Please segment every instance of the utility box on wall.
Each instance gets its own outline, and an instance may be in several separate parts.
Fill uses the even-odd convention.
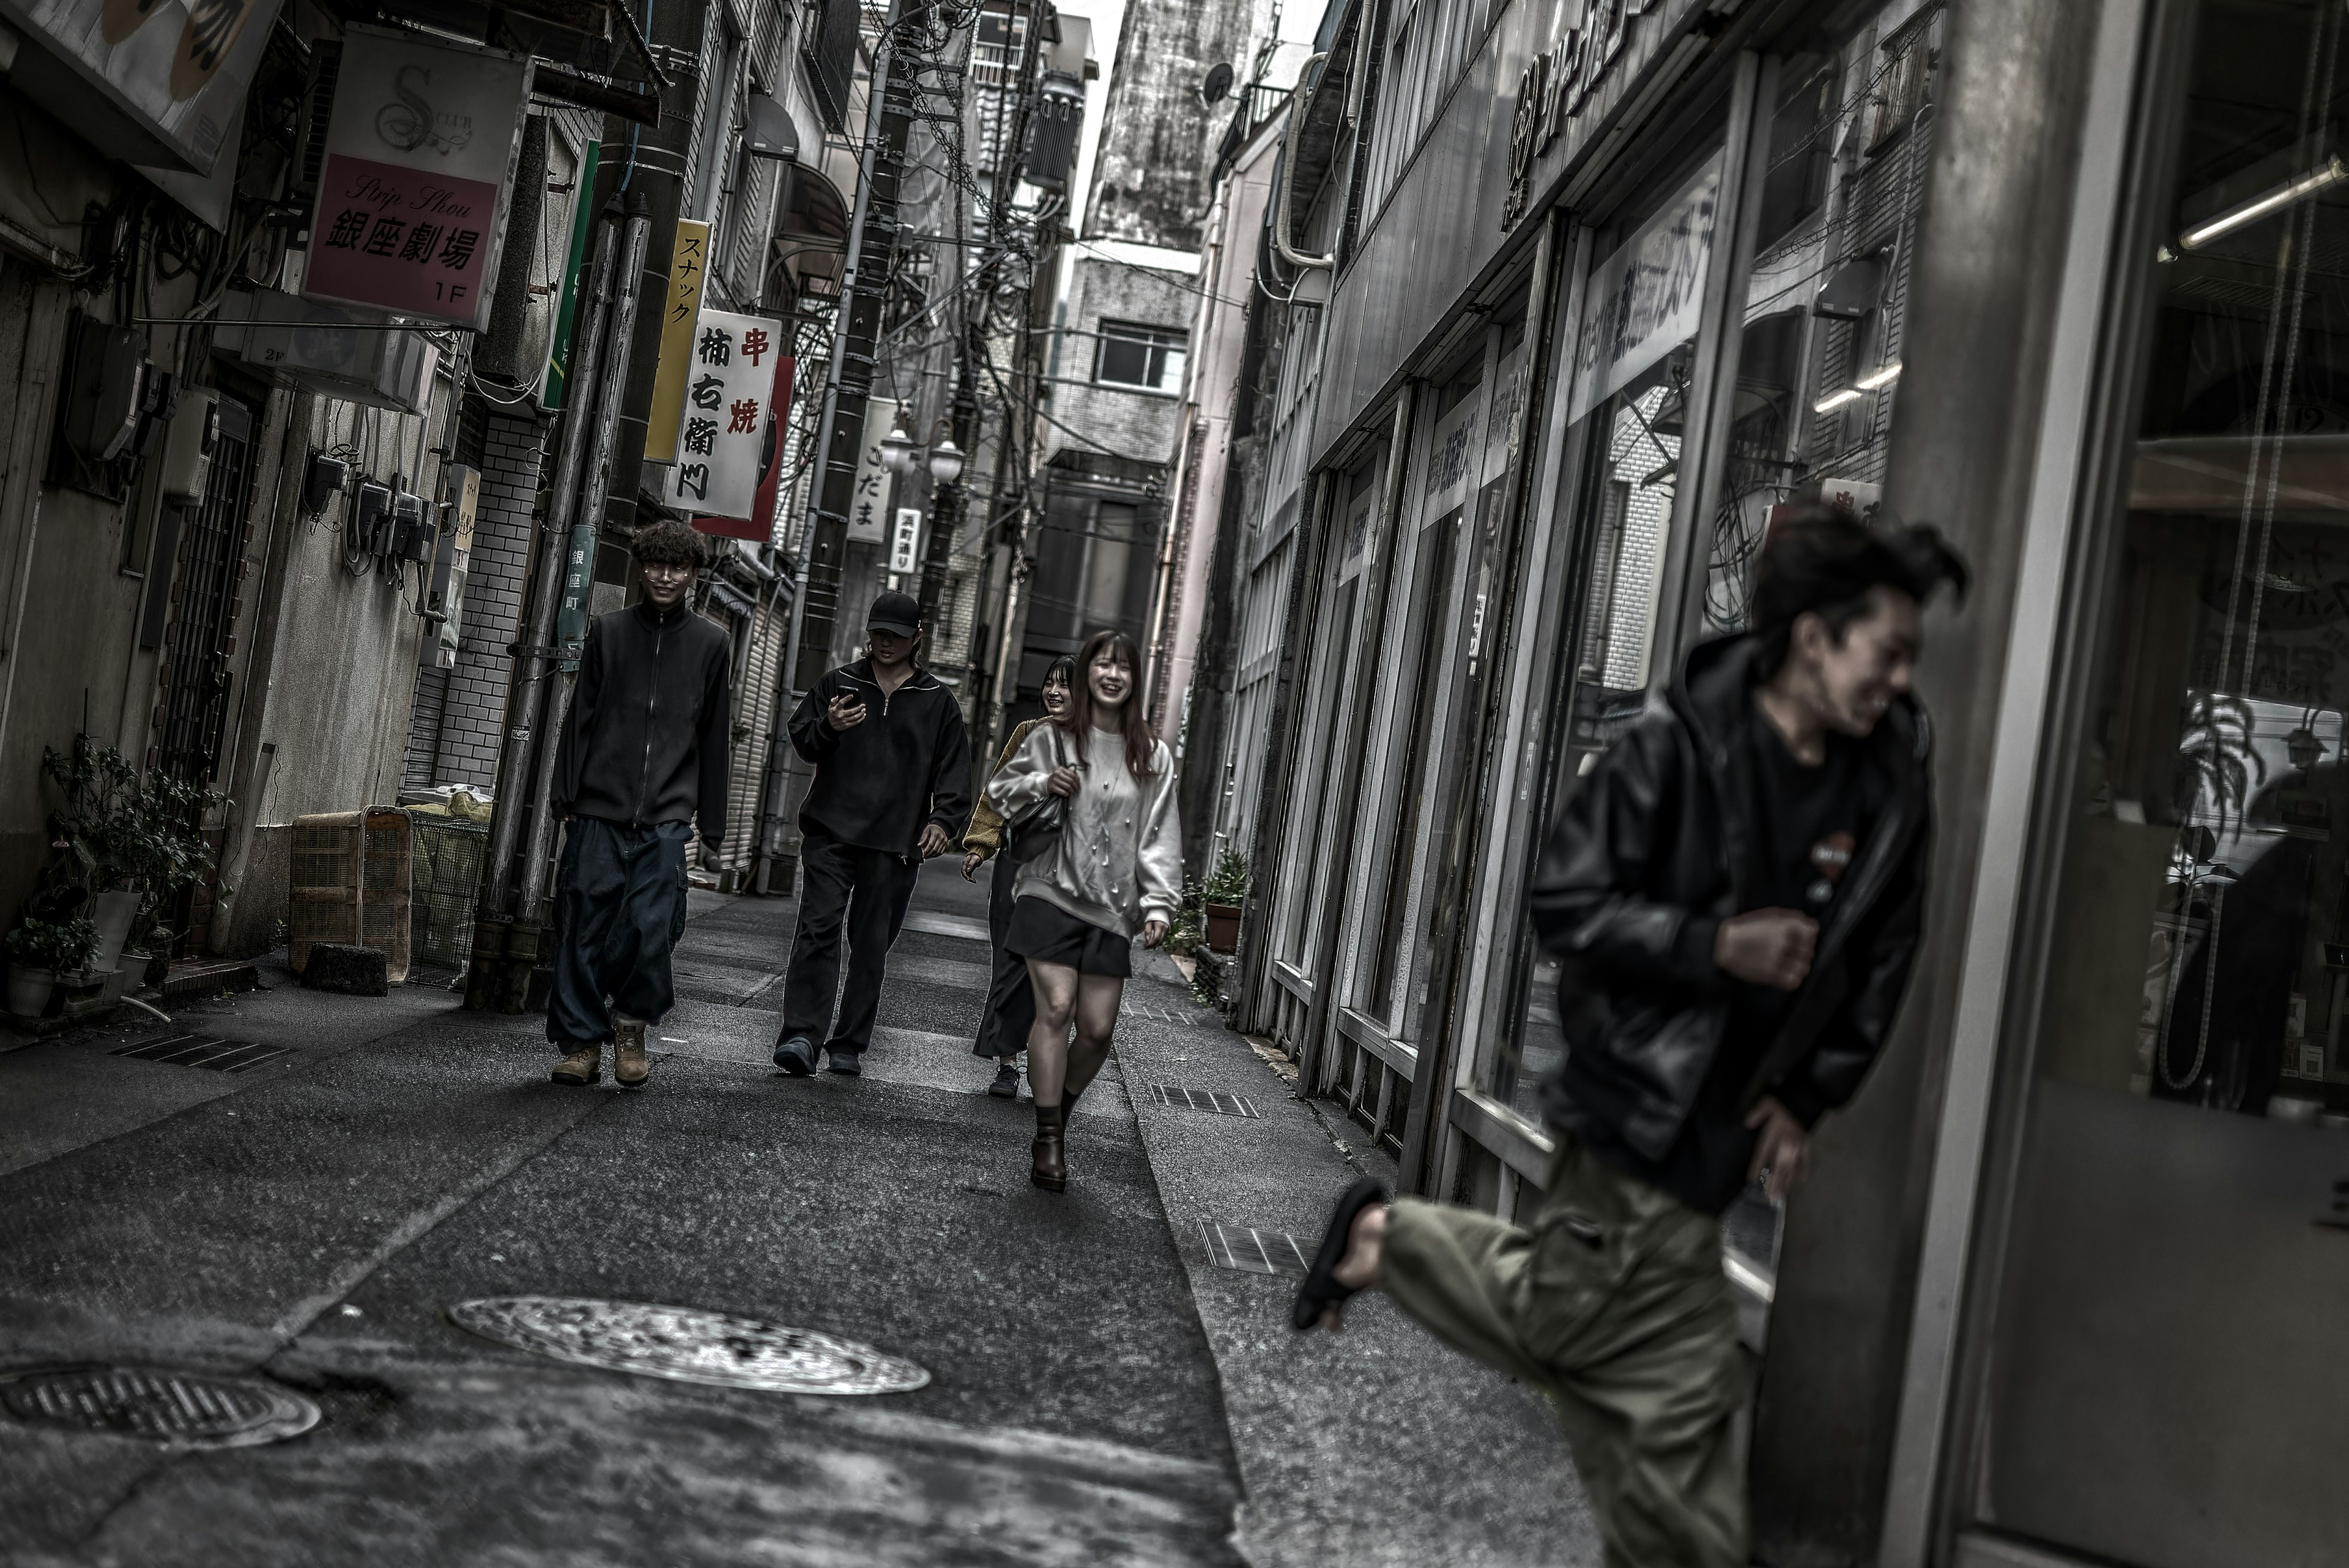
[[[161,493],[165,500],[189,506],[201,503],[207,486],[219,429],[219,392],[213,388],[193,388],[181,390],[164,450],[160,476]]]

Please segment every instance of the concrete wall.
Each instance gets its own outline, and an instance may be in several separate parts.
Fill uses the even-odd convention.
[[[1104,319],[1190,331],[1196,287],[1186,276],[1081,255],[1074,264],[1067,327],[1061,340],[1050,412],[1061,428],[1048,427],[1041,447],[1046,462],[1063,447],[1088,445],[1135,461],[1172,465],[1180,426],[1181,400],[1176,390],[1160,393],[1092,383],[1098,324]]]

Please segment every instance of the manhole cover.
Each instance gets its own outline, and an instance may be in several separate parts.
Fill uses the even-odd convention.
[[[930,1374],[914,1363],[828,1334],[693,1308],[585,1299],[518,1297],[464,1302],[448,1309],[451,1322],[486,1338],[576,1365],[703,1384],[767,1391],[829,1395],[872,1395],[910,1391],[926,1386]]]
[[[1266,1274],[1305,1274],[1309,1266],[1295,1239],[1287,1233],[1202,1220],[1202,1228],[1211,1262],[1219,1268]]]
[[[233,1448],[271,1443],[296,1436],[318,1423],[322,1413],[313,1402],[273,1385],[237,1378],[142,1367],[73,1365],[0,1372],[0,1411],[22,1425],[138,1438],[184,1448]]]
[[[1162,1105],[1251,1119],[1262,1119],[1251,1100],[1237,1094],[1172,1085],[1153,1085],[1150,1096]]]

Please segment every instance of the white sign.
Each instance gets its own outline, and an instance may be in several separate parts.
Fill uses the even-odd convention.
[[[896,509],[891,545],[890,570],[895,574],[915,571],[924,513],[918,508],[902,507]]]
[[[1576,342],[1568,419],[1574,422],[1697,332],[1714,231],[1722,159],[1717,152],[1661,210],[1590,273],[1583,318]]]
[[[727,518],[750,517],[760,480],[770,400],[777,383],[776,361],[790,341],[780,321],[704,309],[697,318],[669,485],[669,502],[680,512]]]
[[[1478,394],[1472,390],[1438,420],[1431,439],[1425,487],[1427,502],[1422,514],[1421,523],[1433,523],[1463,504],[1467,494],[1472,472]]]
[[[890,498],[891,471],[882,452],[882,440],[894,429],[901,406],[892,399],[875,398],[868,400],[863,445],[854,492],[851,501],[846,537],[850,542],[885,545],[888,532],[886,510]]]
[[[0,23],[29,34],[56,61],[47,65],[28,52],[16,58],[7,77],[9,93],[39,104],[104,152],[138,163],[210,176],[223,153],[233,165],[241,109],[270,36],[279,0],[183,0],[180,5],[135,0],[0,0]],[[116,112],[91,112],[93,94]]]
[[[303,296],[485,330],[533,76],[528,57],[434,41],[356,25],[347,31],[310,232]]]

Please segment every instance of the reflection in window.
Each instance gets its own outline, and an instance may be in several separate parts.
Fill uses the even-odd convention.
[[[2349,1110],[2342,1047],[2349,1012],[2349,877],[2334,830],[2349,805],[2343,714],[2349,691],[2349,281],[2333,259],[2349,246],[2349,183],[2307,180],[2339,150],[2349,73],[2334,74],[2338,7],[2212,3],[2203,9],[2173,202],[2165,207],[2115,581],[2064,889],[2075,918],[2059,921],[2044,1065],[2063,1079],[2222,1110],[2308,1120]],[[2330,100],[2311,94],[2312,52],[2324,56]]]

